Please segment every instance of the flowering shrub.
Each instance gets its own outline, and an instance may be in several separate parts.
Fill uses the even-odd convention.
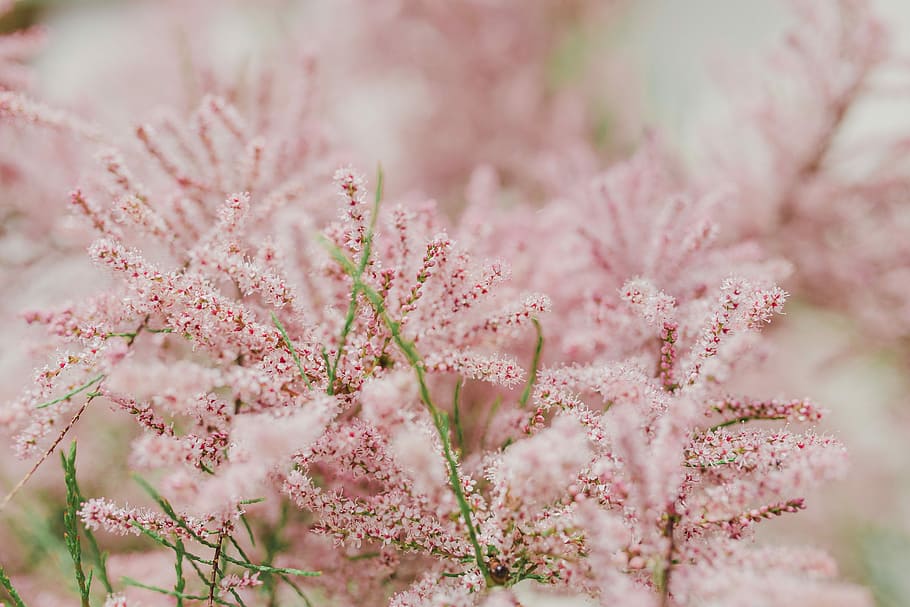
[[[418,58],[421,79],[443,64],[441,101],[416,136],[414,175],[397,182],[380,168],[369,180],[315,98],[318,54],[285,73],[279,64],[231,87],[207,78],[194,108],[166,110],[124,132],[34,100],[17,79],[2,78],[1,127],[23,144],[2,183],[17,230],[35,241],[31,260],[14,260],[3,268],[3,289],[63,258],[84,256],[92,266],[60,279],[73,296],[19,311],[34,331],[27,356],[42,359],[34,378],[0,408],[0,429],[27,465],[0,504],[0,512],[17,508],[35,491],[41,503],[58,505],[58,528],[0,540],[23,549],[1,553],[0,584],[14,605],[151,605],[521,605],[526,593],[579,597],[607,606],[872,605],[868,591],[839,579],[834,560],[820,550],[755,541],[757,525],[811,508],[814,488],[847,472],[846,448],[818,425],[828,411],[809,399],[745,392],[736,379],[776,356],[764,333],[784,310],[789,285],[821,299],[828,273],[806,259],[828,259],[829,233],[789,246],[789,231],[812,232],[818,191],[849,207],[850,192],[881,193],[878,172],[853,190],[823,171],[828,148],[854,94],[884,52],[877,43],[880,26],[863,2],[801,4],[808,24],[790,38],[785,74],[806,89],[798,100],[829,112],[805,130],[806,146],[774,134],[792,108],[761,97],[767,122],[753,121],[769,174],[755,179],[747,159],[686,174],[656,136],[647,136],[630,157],[603,168],[590,123],[563,124],[564,99],[548,96],[544,65],[557,42],[546,20],[609,16],[592,3],[574,2],[561,13],[541,1],[526,13],[514,3],[467,2],[443,9],[408,1],[394,11],[364,8],[379,24],[362,35],[391,49],[371,62],[393,61],[429,28],[454,45],[478,21],[491,28],[471,53]],[[528,63],[503,85],[504,107],[472,107],[440,132],[461,131],[452,160],[432,127],[507,72],[518,56]],[[548,155],[567,152],[573,180],[561,184],[532,170]],[[24,553],[29,544],[66,561],[65,574],[38,566]],[[528,148],[528,162],[496,148],[485,136],[506,118],[507,149]],[[52,211],[44,188],[67,182],[69,212]],[[804,84],[798,70],[818,65],[835,82]],[[478,68],[501,29],[508,54]],[[463,186],[464,206],[429,199],[417,189],[448,195]],[[63,483],[45,478],[56,450],[62,451]],[[839,233],[850,228],[847,216],[833,210],[824,225]],[[473,73],[478,80],[448,99],[449,86]],[[567,90],[564,98],[583,104],[585,90]],[[887,213],[899,213],[895,191],[889,189]],[[846,310],[855,304],[847,293],[833,304]],[[564,137],[545,150],[550,129]],[[768,214],[778,227],[751,225]],[[532,100],[513,106],[530,87]]]

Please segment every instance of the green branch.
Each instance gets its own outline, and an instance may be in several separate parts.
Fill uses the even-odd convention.
[[[313,577],[320,576],[322,572],[315,572],[305,571],[293,568],[280,568],[246,562],[223,554],[220,554],[220,558],[239,567],[256,572],[279,575],[284,574],[305,577]],[[157,533],[144,527],[137,522],[133,521],[131,525],[145,535],[152,539],[157,543],[170,549],[176,551],[176,545]],[[210,566],[214,564],[213,560],[203,558],[188,551],[184,551],[184,556],[189,560],[201,565]],[[209,547],[215,547],[214,543],[206,541],[203,544]]]
[[[175,543],[175,551],[176,555],[175,566],[175,575],[176,579],[174,588],[177,598],[177,607],[183,607],[184,598],[182,595],[185,588],[185,581],[183,573],[183,561],[185,554],[185,549],[182,541],[177,539]]]
[[[39,409],[45,408],[61,402],[70,400],[75,396],[101,381],[105,378],[105,374],[99,374],[84,384],[62,396],[37,406],[36,408]]]
[[[172,520],[182,529],[188,533],[194,540],[209,548],[216,548],[217,544],[209,541],[191,529],[182,518],[174,510],[168,501],[164,498],[148,483],[137,475],[133,475],[134,480],[152,497],[165,513]],[[279,575],[283,574],[307,577],[321,576],[321,572],[314,572],[291,568],[279,568],[266,565],[258,565],[247,561],[239,560],[223,553],[219,556],[228,562],[252,571]],[[133,526],[158,543],[172,550],[176,550],[176,545],[170,542],[165,538],[151,530],[145,528],[134,521]],[[213,561],[202,558],[188,551],[183,551],[186,558],[197,563],[208,566],[212,565]]]
[[[12,585],[10,580],[2,566],[0,566],[0,586],[2,586],[12,600],[15,607],[26,607],[20,596]]]
[[[134,579],[127,577],[121,578],[124,585],[130,586],[147,590],[178,598],[178,605],[182,600],[201,601],[209,600],[208,596],[185,594],[179,591],[171,590],[144,584]],[[236,607],[235,603],[228,602],[216,597],[211,600],[219,605],[227,605]]]
[[[107,572],[107,553],[101,551],[94,534],[91,530],[83,526],[82,533],[87,541],[91,559],[94,565],[93,573],[97,572],[99,578],[107,593],[112,595],[114,591]],[[72,447],[71,460],[64,464],[64,469],[67,476],[67,491],[71,487],[78,501],[79,508],[85,502],[85,498],[80,489],[77,480],[75,466],[75,451],[76,445],[74,441]],[[67,470],[67,466],[71,467],[71,471]]]
[[[78,527],[78,512],[80,505],[79,492],[76,483],[76,472],[75,468],[76,452],[76,443],[72,442],[69,454],[61,453],[61,457],[65,480],[66,492],[66,507],[63,514],[64,524],[64,538],[66,545],[74,564],[76,579],[81,598],[81,607],[90,607],[90,596],[91,574],[87,581],[82,565],[82,553]]]

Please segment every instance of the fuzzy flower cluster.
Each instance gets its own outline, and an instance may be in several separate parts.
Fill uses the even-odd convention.
[[[811,508],[815,488],[846,473],[847,451],[836,438],[815,427],[828,411],[806,398],[744,393],[737,379],[774,355],[763,334],[782,315],[790,288],[828,280],[830,268],[814,268],[799,257],[818,221],[837,234],[847,229],[850,202],[883,190],[840,187],[827,172],[827,151],[848,104],[884,51],[874,43],[880,28],[861,1],[808,11],[812,34],[790,39],[789,69],[834,61],[805,86],[830,113],[809,126],[815,145],[805,149],[774,133],[790,124],[770,99],[757,129],[774,178],[791,180],[774,190],[738,159],[735,174],[685,174],[656,137],[647,136],[626,160],[605,163],[585,135],[591,125],[564,120],[584,91],[550,96],[544,83],[547,58],[557,44],[547,22],[608,16],[592,2],[529,3],[396,3],[396,9],[364,8],[378,23],[366,39],[386,41],[387,58],[463,38],[481,22],[478,41],[465,56],[438,52],[417,59],[417,74],[441,80],[434,112],[424,117],[406,186],[381,169],[368,179],[314,100],[316,59],[286,70],[274,66],[229,87],[197,74],[193,107],[170,109],[121,131],[37,102],[1,73],[0,127],[30,143],[0,187],[35,202],[48,184],[70,179],[67,214],[14,208],[19,228],[62,236],[1,270],[2,285],[11,290],[33,264],[79,256],[89,288],[18,312],[34,331],[30,354],[44,361],[21,391],[0,406],[0,428],[17,456],[35,465],[0,507],[22,500],[34,473],[71,434],[108,464],[64,454],[64,540],[76,581],[34,601],[37,605],[92,604],[125,607],[143,604],[488,607],[523,605],[522,593],[549,593],[613,607],[872,605],[867,591],[839,580],[834,560],[819,551],[756,542],[755,527]],[[10,579],[0,567],[0,584],[20,607],[42,579],[24,565]],[[574,152],[564,182],[534,178],[540,162]],[[773,198],[774,236],[800,242],[785,247],[740,206],[767,208]],[[463,185],[460,209],[417,193],[423,189],[447,193]],[[822,197],[844,207],[843,213],[815,212]],[[456,135],[458,157],[447,163],[443,143]],[[63,162],[58,172],[39,163],[51,156]],[[511,73],[516,57],[526,58],[527,70]],[[32,186],[35,171],[54,173]],[[545,150],[551,130],[563,136]],[[522,204],[502,205],[518,191]],[[486,137],[502,125],[506,138]]]

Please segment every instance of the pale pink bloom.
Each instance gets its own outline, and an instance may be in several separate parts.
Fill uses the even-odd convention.
[[[445,577],[440,580],[434,575],[427,575],[406,590],[393,596],[388,607],[441,607],[445,606],[456,607],[473,607],[481,596],[480,589],[483,585],[483,579],[476,574],[468,574],[457,577]]]
[[[229,460],[220,468],[218,476],[200,481],[196,487],[197,496],[192,505],[193,510],[203,513],[219,512],[227,514],[241,508],[240,501],[260,498],[270,492],[269,483],[271,473],[287,467],[293,454],[307,451],[322,434],[327,423],[336,412],[333,400],[326,398],[323,402],[311,401],[305,409],[292,412],[267,413],[239,416],[233,425],[231,435],[233,441],[228,456]]]
[[[232,574],[225,576],[220,583],[221,590],[224,591],[258,587],[264,583],[259,578],[259,572],[251,574],[247,569],[242,575]]]
[[[163,534],[171,534],[188,540],[191,533],[166,516],[145,508],[120,507],[104,498],[97,498],[86,501],[83,505],[79,514],[86,527],[93,530],[101,529],[120,535],[125,535],[129,534],[140,535],[143,529]],[[184,517],[184,521],[191,531],[198,534],[204,532],[205,522],[188,517]]]
[[[755,194],[719,183],[693,185],[653,138],[632,158],[599,173],[591,169],[590,115],[563,111],[577,99],[573,92],[546,94],[543,72],[557,41],[552,24],[600,14],[584,1],[560,7],[504,0],[441,7],[406,1],[394,7],[363,6],[338,33],[366,28],[387,52],[374,54],[376,65],[416,51],[418,80],[436,82],[429,114],[412,120],[419,137],[401,136],[414,157],[401,182],[447,193],[473,171],[463,220],[448,221],[448,208],[413,195],[395,198],[348,164],[324,131],[330,122],[313,112],[311,89],[298,96],[293,72],[283,95],[266,82],[225,85],[214,72],[200,78],[190,109],[142,119],[123,137],[107,136],[88,122],[15,93],[0,93],[0,114],[12,123],[71,136],[96,164],[69,198],[78,224],[60,254],[87,247],[99,271],[87,297],[30,308],[25,319],[47,330],[46,360],[31,386],[0,413],[0,422],[25,457],[39,454],[73,413],[97,398],[99,419],[131,423],[129,467],[149,469],[175,514],[128,505],[124,489],[96,471],[83,488],[97,494],[80,505],[80,519],[88,529],[137,536],[147,530],[202,551],[196,535],[223,538],[227,564],[243,549],[273,565],[319,570],[322,576],[302,578],[301,587],[323,600],[344,605],[515,605],[511,585],[526,583],[627,607],[692,607],[741,600],[864,605],[865,593],[837,583],[831,561],[816,554],[757,549],[750,542],[756,524],[800,512],[817,484],[844,474],[845,448],[835,439],[809,429],[778,426],[819,422],[822,410],[807,401],[744,396],[734,387],[735,371],[761,361],[761,332],[783,309],[789,264],[773,256],[785,249],[734,222],[738,202]],[[280,582],[274,574],[219,571],[214,561],[212,593]],[[862,59],[874,60],[874,23],[864,19],[846,40]],[[539,213],[522,204],[505,213],[488,206],[516,191],[529,201],[547,198]],[[821,72],[830,93],[850,92],[855,73]],[[25,222],[37,233],[63,230],[43,207]],[[823,44],[800,51],[824,57],[832,25],[810,10]],[[835,126],[830,120],[810,125],[816,141]],[[169,561],[166,549],[124,558]],[[349,95],[357,88],[356,72],[340,71]],[[312,87],[313,62],[303,62],[303,88]],[[261,540],[246,543],[242,522]],[[260,73],[282,81],[284,69]],[[158,563],[151,574],[172,576]]]
[[[505,450],[500,460],[490,472],[497,491],[503,494],[501,500],[516,500],[520,504],[548,504],[566,493],[575,479],[591,460],[592,454],[585,438],[584,428],[572,416],[562,415],[556,417],[551,426],[541,431],[527,440],[520,441]]]
[[[141,604],[137,602],[130,602],[123,594],[112,594],[107,596],[104,603],[104,607],[137,607]]]

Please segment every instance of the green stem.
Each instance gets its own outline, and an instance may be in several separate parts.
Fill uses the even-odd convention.
[[[535,351],[532,360],[531,370],[524,390],[519,400],[519,404],[522,408],[526,406],[530,398],[537,378],[540,359],[544,342],[541,325],[536,318],[531,318],[533,324],[534,324],[537,336]]]
[[[193,595],[144,584],[128,577],[123,577],[122,581],[125,585],[140,588],[151,591],[185,600],[198,601],[204,601],[210,598],[207,596]],[[223,605],[233,606],[236,604],[214,597],[213,602]]]
[[[463,454],[465,450],[463,431],[460,419],[460,396],[463,383],[463,378],[459,377],[455,387],[455,391],[453,399],[453,421],[455,425],[456,436],[459,448]]]
[[[62,396],[37,406],[36,408],[39,409],[45,408],[64,401],[67,401],[101,381],[105,378],[105,374],[99,374],[84,384]]]
[[[415,345],[401,335],[400,324],[392,320],[386,310],[381,297],[375,290],[355,277],[355,288],[361,291],[371,304],[390,332],[393,340],[402,352],[415,372],[418,383],[420,399],[426,407],[432,418],[443,447],[444,455],[449,468],[450,484],[459,506],[460,512],[466,526],[471,544],[474,550],[476,563],[489,586],[495,585],[489,573],[472,519],[472,512],[465,496],[458,472],[458,464],[453,452],[449,435],[448,416],[436,407],[432,400],[426,381],[423,363]],[[352,277],[353,263],[336,247],[332,247],[330,251],[335,259],[339,260]]]
[[[355,272],[350,274],[353,280],[353,286],[349,303],[348,309],[340,336],[333,364],[327,369],[328,375],[328,384],[327,391],[330,396],[334,393],[334,385],[337,375],[338,366],[346,344],[347,338],[353,326],[358,305],[357,303],[360,292],[361,280],[368,264],[372,249],[372,244],[379,208],[383,193],[383,173],[380,165],[378,172],[374,206],[372,210],[369,224],[363,240],[363,247],[358,265]]]
[[[719,461],[706,463],[702,464],[694,464],[688,463],[684,464],[685,467],[694,468],[707,468],[720,466],[734,463],[738,462],[736,457],[731,457]]]
[[[322,572],[313,572],[290,568],[280,568],[246,562],[223,554],[219,556],[226,561],[243,568],[256,572],[279,575],[284,574],[305,577],[311,577],[320,576]],[[172,550],[176,550],[176,546],[165,538],[155,532],[144,527],[136,522],[132,522],[131,525],[156,542]],[[187,559],[206,566],[213,566],[213,561],[198,556],[187,551],[184,554]],[[207,547],[215,548],[214,543],[203,540],[200,542]],[[199,535],[195,538],[199,541]]]
[[[78,527],[78,512],[80,504],[78,488],[76,484],[76,472],[75,468],[76,452],[76,444],[74,441],[68,453],[61,453],[61,457],[65,480],[66,494],[66,507],[63,514],[64,524],[64,539],[68,550],[73,561],[77,584],[80,594],[82,607],[89,607],[90,603],[89,599],[91,575],[87,581],[82,565],[82,553]]]
[[[175,595],[177,598],[177,606],[182,607],[184,598],[182,595],[185,588],[185,580],[183,574],[183,561],[185,553],[185,549],[182,541],[177,539],[175,543],[175,550],[176,554],[175,567],[176,580],[174,588]]]
[[[14,607],[26,607],[20,596],[13,586],[3,567],[0,565],[0,586],[2,586],[13,602]]]
[[[274,313],[270,314],[274,324],[279,331],[281,335],[285,345],[291,354],[295,362],[300,374],[308,388],[312,389],[311,381],[304,371],[303,366],[295,348],[283,325]]]
[[[710,427],[707,431],[713,432],[721,428],[748,422],[750,421],[767,420],[769,421],[774,420],[783,420],[787,419],[786,416],[745,416],[723,422]]]
[[[449,437],[448,415],[441,411],[437,411],[434,415],[434,422],[443,444],[445,458],[449,468],[449,479],[459,505],[462,518],[465,522],[474,551],[477,564],[484,576],[488,586],[494,584],[487,567],[472,518],[472,512],[463,490],[458,472],[457,461],[452,449]]]
[[[95,567],[92,573],[97,572],[100,580],[108,594],[113,594],[114,591],[107,572],[107,554],[101,551],[93,532],[83,526],[82,532],[88,542],[90,557]],[[75,472],[75,461],[73,458],[72,465],[72,473],[71,478],[66,482],[71,482],[80,507],[85,502],[85,498],[80,489],[77,480]],[[75,448],[75,442],[72,447]]]

